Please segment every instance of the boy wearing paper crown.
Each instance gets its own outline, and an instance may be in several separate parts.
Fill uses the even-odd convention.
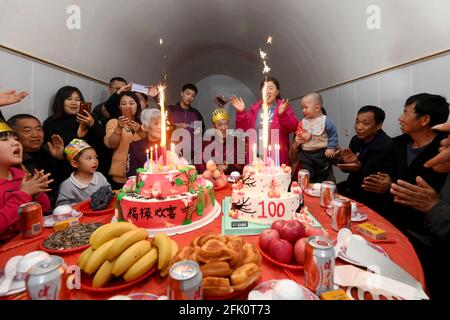
[[[228,132],[229,128],[230,117],[228,111],[223,108],[217,108],[212,113],[212,125],[215,132],[213,141],[204,143],[203,148],[203,163],[195,166],[200,174],[208,168],[207,162],[213,160],[217,166],[218,169],[228,175],[235,170],[241,173],[246,161],[246,145],[244,139],[239,139]]]
[[[5,122],[0,122],[0,245],[15,236],[18,232],[17,224],[19,220],[18,209],[22,204],[35,201],[40,203],[44,213],[50,209],[50,202],[45,192],[50,191],[48,186],[53,180],[48,180],[49,174],[44,174],[44,172],[35,170],[33,175],[27,174],[23,171],[17,168],[21,165],[23,148],[14,132]]]
[[[61,184],[58,197],[56,204],[58,206],[66,204],[73,204],[83,201],[87,199],[100,188],[106,186],[110,186],[103,174],[97,171],[98,165],[98,161],[96,151],[88,144],[84,140],[78,139],[74,139],[66,146],[64,151],[67,159],[75,170],[68,179],[67,179]]]

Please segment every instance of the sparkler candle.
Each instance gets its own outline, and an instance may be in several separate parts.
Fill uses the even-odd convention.
[[[148,165],[148,169],[152,168],[151,167],[150,161],[149,158],[149,151],[150,150],[146,149],[146,156]]]
[[[165,102],[165,87],[161,85],[158,86],[160,100],[161,114],[161,144],[160,142],[162,156],[163,166],[167,165],[166,144],[166,123]]]
[[[267,82],[264,82],[264,85],[262,90],[263,102],[263,106],[262,104],[263,110],[263,154],[264,164],[267,164],[268,159],[267,158],[268,139],[269,135],[268,113],[267,94]]]

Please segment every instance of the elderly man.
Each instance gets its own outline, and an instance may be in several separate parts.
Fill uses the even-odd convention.
[[[393,144],[392,140],[382,129],[383,124],[385,117],[385,112],[381,109],[375,106],[364,106],[358,111],[355,123],[355,129],[356,135],[351,139],[349,148],[343,149],[337,160],[339,168],[346,173],[350,173],[346,181],[338,185],[339,193],[350,197],[362,203],[379,212],[383,212],[386,206],[387,196],[364,190],[361,186],[365,177],[369,176],[378,172],[385,172],[392,176],[393,164]]]
[[[435,279],[437,271],[436,249],[448,250],[448,248],[443,248],[441,243],[436,242],[436,234],[430,228],[428,217],[420,210],[426,210],[430,208],[413,205],[412,207],[399,193],[404,186],[416,186],[422,188],[433,189],[435,193],[439,193],[447,177],[447,173],[439,173],[430,168],[423,167],[426,162],[438,154],[440,146],[440,141],[445,137],[433,130],[433,126],[447,121],[449,114],[449,105],[444,97],[424,93],[412,96],[406,101],[404,111],[399,120],[403,135],[398,137],[394,138],[394,173],[393,177],[384,173],[380,173],[367,177],[363,183],[363,188],[368,191],[383,193],[391,189],[394,197],[390,211],[387,217],[401,230],[407,235],[414,246],[424,268],[426,278],[431,292],[435,291],[433,287],[446,279]]]
[[[397,183],[393,183],[390,190],[394,197],[395,202],[412,208],[424,214],[425,224],[431,235],[431,250],[429,262],[431,270],[428,285],[433,299],[442,299],[447,296],[447,291],[450,286],[450,277],[443,274],[441,266],[442,262],[450,258],[446,254],[450,245],[450,174],[447,179],[439,194],[427,183],[420,177],[416,178],[416,184],[412,184],[402,180],[398,180]],[[440,142],[442,146],[438,155],[432,159],[425,163],[425,167],[432,168],[438,172],[450,172],[450,139],[448,137]],[[432,128],[436,130],[450,132],[450,122]]]

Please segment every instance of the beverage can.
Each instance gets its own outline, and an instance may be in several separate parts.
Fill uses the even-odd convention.
[[[304,190],[308,188],[309,187],[310,179],[310,175],[309,171],[305,169],[301,169],[298,173],[298,183],[301,189]]]
[[[59,300],[60,298],[61,290],[64,283],[65,266],[64,261],[60,256],[50,256],[50,258],[39,263],[32,267],[28,274],[28,278],[26,282],[28,294],[32,300]]]
[[[320,200],[320,206],[327,208],[330,208],[332,200],[335,198],[336,185],[334,182],[330,181],[325,181],[321,183]]]
[[[174,264],[170,269],[169,274],[170,278],[169,279],[168,296],[170,300],[203,300],[203,290],[202,285],[203,275],[197,262],[189,260],[185,260]]]
[[[345,199],[334,199],[332,202],[332,224],[331,226],[333,230],[338,231],[343,228],[350,229],[351,223],[352,210],[350,201]]]
[[[305,286],[317,295],[319,295],[324,292],[330,291],[334,289],[334,269],[335,265],[334,248],[332,242],[327,238],[319,236],[316,236],[308,238],[305,249],[305,263],[304,267],[305,277]]]
[[[43,217],[42,206],[37,202],[29,202],[31,203],[26,203],[20,206],[18,210],[19,220],[19,227],[23,238],[32,238],[42,233],[43,229]]]

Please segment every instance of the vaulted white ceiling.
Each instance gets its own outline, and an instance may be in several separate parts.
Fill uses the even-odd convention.
[[[255,92],[262,77],[262,65],[258,49],[267,49],[269,56],[268,63],[272,69],[270,74],[279,78],[285,96],[296,96],[310,90],[316,90],[349,80],[423,56],[450,48],[450,1],[442,0],[125,0],[0,0],[0,44],[19,50],[105,81],[114,75],[121,75],[136,82],[156,82],[162,78],[162,69],[167,70],[169,84],[177,89],[184,82],[198,82],[211,75],[224,74],[240,80]],[[66,11],[70,5],[78,5],[81,10],[81,30],[69,30],[66,25],[70,15]],[[381,30],[369,30],[366,24],[372,15],[366,11],[371,4],[380,7]],[[268,47],[266,41],[268,34],[274,37],[273,45]],[[159,38],[165,41],[160,47]]]

